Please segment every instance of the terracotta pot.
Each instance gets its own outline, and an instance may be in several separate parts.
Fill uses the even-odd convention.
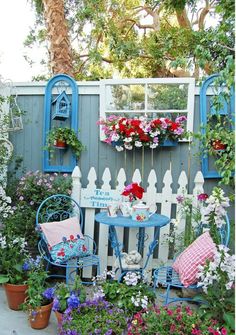
[[[63,313],[56,311],[55,312],[56,317],[59,325],[60,323],[61,325],[63,314]]]
[[[214,150],[218,151],[219,150],[224,150],[226,149],[226,145],[219,140],[212,140],[212,143],[211,143]]]
[[[6,294],[9,308],[14,310],[18,310],[20,309],[20,305],[24,302],[27,296],[26,291],[28,287],[28,285],[21,285],[7,284],[3,284]]]
[[[52,303],[49,304],[36,309],[36,314],[32,319],[32,316],[31,315],[29,319],[31,327],[31,328],[36,329],[43,329],[47,327],[49,323],[50,315],[51,315]]]
[[[55,147],[60,148],[66,148],[67,146],[66,142],[58,139],[55,141]]]

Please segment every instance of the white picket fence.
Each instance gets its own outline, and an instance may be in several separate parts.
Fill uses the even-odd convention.
[[[178,177],[178,188],[177,193],[173,193],[171,186],[173,181],[171,171],[167,170],[162,181],[164,185],[160,193],[156,188],[157,177],[155,171],[151,170],[148,176],[146,190],[142,200],[149,205],[154,203],[159,205],[160,209],[159,213],[167,216],[171,218],[171,213],[172,205],[176,205],[176,213],[178,213],[178,204],[176,199],[177,195],[184,194],[196,201],[198,193],[203,193],[204,178],[202,174],[199,170],[195,176],[192,194],[188,194],[188,181],[186,173],[183,170]],[[108,266],[113,266],[115,261],[114,256],[108,256],[108,226],[101,224],[99,226],[99,232],[98,236],[94,236],[95,218],[95,212],[99,211],[95,208],[87,207],[87,202],[82,194],[93,194],[97,188],[96,184],[97,180],[97,175],[95,170],[92,166],[87,177],[88,183],[86,188],[82,188],[81,181],[81,171],[77,165],[72,173],[73,183],[72,197],[79,202],[82,208],[85,207],[85,228],[84,233],[89,235],[98,241],[98,255],[100,256],[101,272]],[[140,170],[136,169],[131,180],[127,181],[124,169],[120,169],[115,182],[116,188],[112,189],[110,185],[111,181],[111,174],[109,168],[106,168],[102,176],[102,185],[100,191],[109,192],[116,194],[118,199],[126,184],[133,182],[143,183],[141,177]],[[170,225],[160,228],[160,234],[158,247],[158,258],[152,257],[150,260],[148,270],[152,269],[163,263],[168,263],[169,246],[166,242],[166,237],[170,231]],[[137,240],[136,235],[139,229],[130,228],[128,237],[128,249],[126,252],[136,249]],[[149,235],[149,240],[145,240],[145,246],[143,256],[144,260],[148,250],[148,244],[154,233],[154,228],[148,228],[144,231]],[[182,233],[185,229],[185,218],[178,219],[179,223],[177,233]],[[117,230],[119,240],[124,242],[124,228],[120,227]],[[83,275],[86,279],[91,277],[91,269],[85,269]],[[105,210],[101,208],[98,210]]]

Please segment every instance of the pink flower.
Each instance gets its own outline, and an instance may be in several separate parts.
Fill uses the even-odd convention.
[[[198,195],[197,198],[198,201],[204,201],[208,198],[208,194],[204,193],[202,193]]]
[[[227,335],[227,330],[223,327],[221,330],[221,335]]]
[[[173,324],[171,324],[170,328],[170,332],[174,332],[176,328],[177,327]]]
[[[167,312],[167,314],[171,316],[172,314],[173,316],[173,311],[168,309]]]

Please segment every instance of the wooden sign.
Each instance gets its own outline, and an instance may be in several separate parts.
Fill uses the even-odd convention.
[[[86,189],[81,189],[81,198],[80,203],[81,207],[100,208],[106,208],[110,203],[115,202],[122,202],[122,195],[120,194],[115,190],[106,190],[96,189],[92,190]]]

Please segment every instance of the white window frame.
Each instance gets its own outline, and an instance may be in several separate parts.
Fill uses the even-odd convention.
[[[135,79],[106,79],[100,81],[100,118],[106,119],[107,115],[129,113],[141,114],[148,113],[174,113],[184,113],[187,117],[187,121],[186,130],[193,132],[194,110],[195,88],[195,78],[137,78]],[[183,110],[151,110],[147,108],[148,84],[188,84],[188,88],[187,109]],[[140,110],[110,110],[106,109],[106,86],[111,85],[128,85],[131,84],[139,84],[144,85],[145,103],[145,108]],[[100,139],[104,141],[105,136],[100,126]]]

